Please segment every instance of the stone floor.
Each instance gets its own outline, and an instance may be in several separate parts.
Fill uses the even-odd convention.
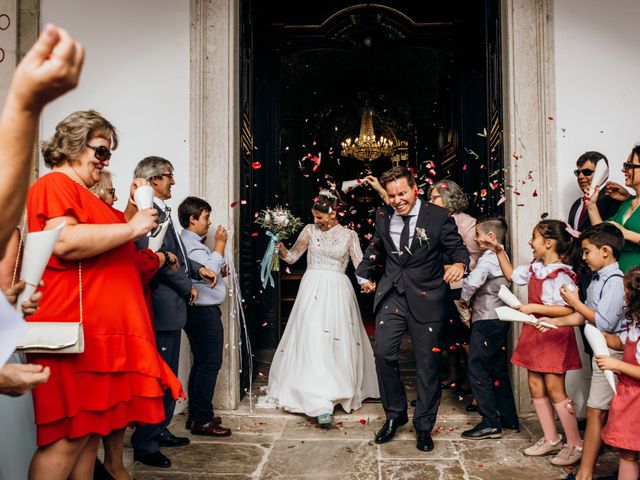
[[[521,453],[523,449],[541,436],[535,417],[521,418],[521,432],[506,431],[502,439],[474,441],[461,439],[460,432],[476,424],[480,416],[463,411],[470,398],[461,398],[448,390],[443,395],[434,435],[435,450],[426,454],[415,449],[415,434],[409,425],[400,428],[395,440],[383,445],[373,443],[374,434],[384,421],[384,414],[380,403],[368,403],[350,415],[337,408],[331,428],[321,427],[313,420],[302,415],[290,414],[280,410],[251,408],[246,397],[238,410],[215,412],[222,416],[224,425],[233,429],[232,437],[212,438],[191,435],[184,428],[184,415],[176,415],[170,430],[178,436],[190,436],[192,444],[184,448],[162,450],[174,462],[170,469],[152,469],[133,461],[130,446],[125,451],[126,464],[138,480],[175,479],[223,479],[230,480],[251,479],[472,479],[503,480],[512,479],[563,479],[573,468],[559,468],[551,465],[548,458],[529,458]],[[617,465],[617,454],[608,450],[601,456],[595,477],[612,473]],[[412,388],[412,363],[408,359],[402,366],[409,398],[416,397]],[[268,364],[258,365],[260,382],[253,386],[254,395],[259,396],[268,372]]]

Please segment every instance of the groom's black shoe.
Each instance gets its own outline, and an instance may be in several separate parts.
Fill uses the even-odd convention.
[[[425,430],[417,430],[417,441],[416,445],[417,449],[426,452],[428,452],[434,449],[434,444],[429,431]]]
[[[382,427],[376,435],[375,439],[375,443],[380,444],[385,443],[391,440],[395,435],[396,431],[399,427],[404,425],[408,423],[408,418],[406,413],[395,419],[387,419]]]

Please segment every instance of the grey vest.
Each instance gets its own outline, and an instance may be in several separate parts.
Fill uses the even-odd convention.
[[[494,309],[505,304],[499,299],[498,295],[501,285],[509,286],[509,283],[503,275],[499,277],[488,278],[484,284],[476,290],[471,302],[472,316],[472,322],[483,320],[493,320],[498,319]]]

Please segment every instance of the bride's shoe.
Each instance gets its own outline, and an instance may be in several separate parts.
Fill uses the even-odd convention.
[[[328,425],[332,423],[332,414],[328,413],[323,413],[317,417],[318,423],[321,425]]]

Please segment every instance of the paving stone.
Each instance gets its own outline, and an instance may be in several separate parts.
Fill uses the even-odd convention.
[[[333,423],[329,426],[320,426],[315,419],[311,419],[303,416],[290,419],[287,424],[282,434],[282,439],[340,439],[349,440],[358,439],[368,441],[373,441],[375,434],[379,428],[378,425],[381,421],[377,418],[374,425],[369,422],[367,418],[360,418],[359,412],[351,416],[349,420],[341,420],[340,417],[335,417]],[[365,423],[361,424],[360,420]]]
[[[432,480],[459,480],[465,478],[465,473],[460,462],[456,460],[452,461],[425,462],[415,461],[389,461],[385,460],[380,462],[380,466],[381,480],[423,480],[427,479]]]
[[[377,449],[373,442],[338,440],[292,440],[284,439],[276,441],[268,461],[264,467],[260,478],[264,479],[295,478],[359,479],[366,480],[378,478],[377,455]]]
[[[457,453],[452,442],[447,440],[434,440],[434,450],[430,452],[422,452],[416,448],[416,440],[403,440],[395,439],[379,446],[381,458],[386,460],[391,459],[414,459],[418,460],[451,459],[457,459]]]
[[[158,472],[158,470],[136,462],[133,467],[133,472],[137,478],[139,472],[147,472],[159,475],[168,475],[164,478],[175,478],[170,475],[187,474],[206,474],[250,476],[256,471],[268,450],[257,445],[231,444],[193,444],[186,447],[171,449],[163,449],[163,453],[171,459],[172,464],[171,468]]]

